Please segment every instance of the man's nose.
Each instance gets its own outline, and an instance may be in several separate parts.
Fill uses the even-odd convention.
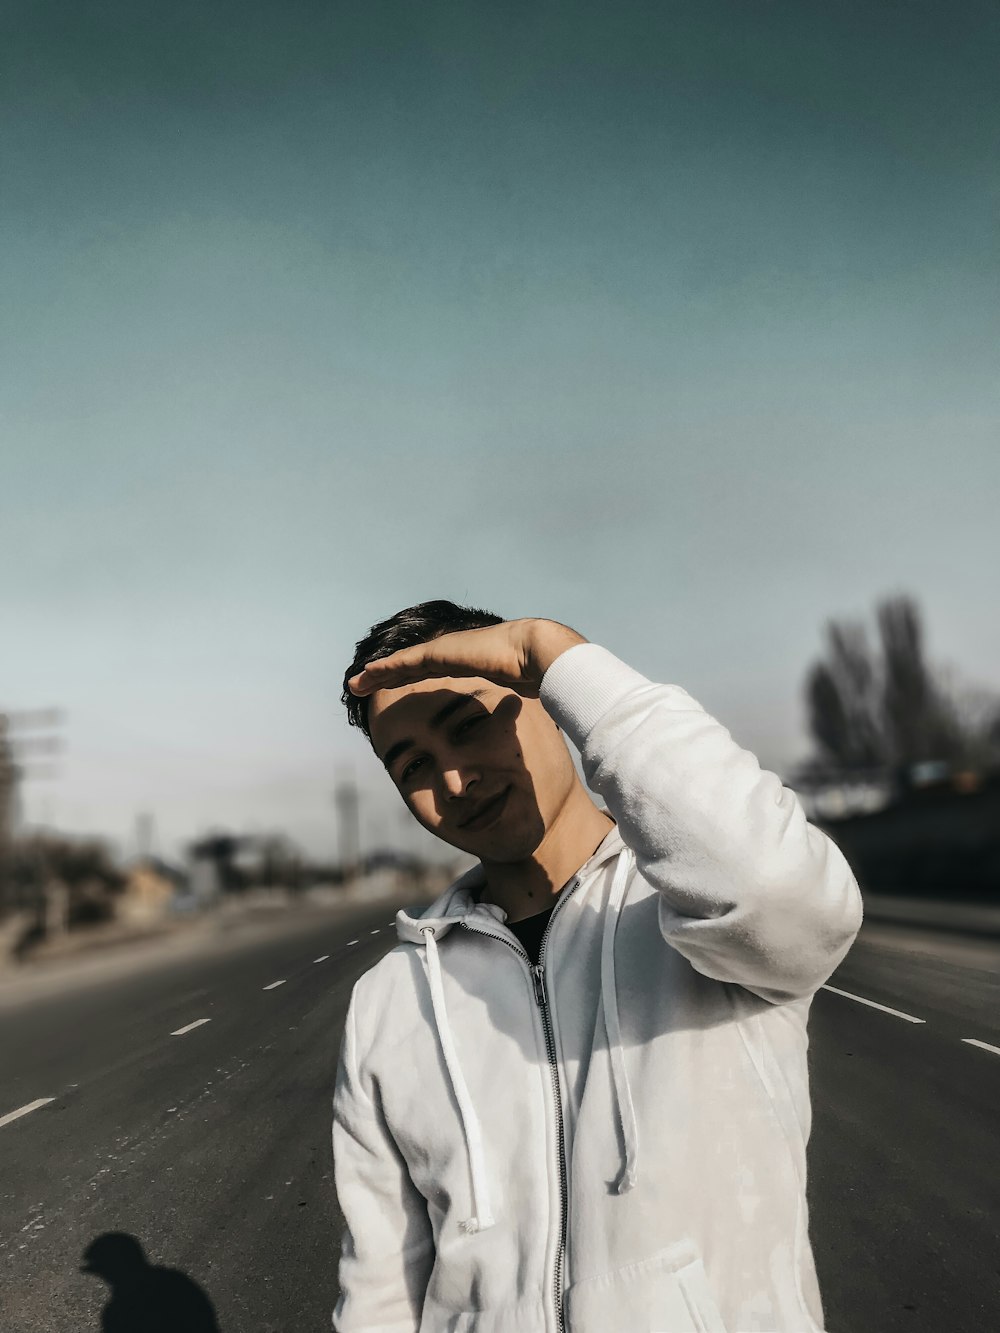
[[[468,767],[446,766],[441,774],[445,793],[449,799],[463,797],[478,779],[478,774]]]

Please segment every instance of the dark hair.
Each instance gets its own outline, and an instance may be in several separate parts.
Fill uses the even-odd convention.
[[[345,672],[341,700],[347,711],[349,724],[358,727],[370,738],[368,719],[369,698],[354,696],[346,683],[371,661],[388,656],[397,651],[430,641],[448,633],[487,627],[504,622],[505,618],[481,609],[460,606],[448,600],[434,600],[409,607],[372,626],[367,635],[356,643],[354,660]]]

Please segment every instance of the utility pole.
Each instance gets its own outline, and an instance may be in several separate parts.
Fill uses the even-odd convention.
[[[62,725],[64,714],[58,708],[41,709],[0,712],[0,919],[16,904],[13,868],[15,836],[22,819],[20,795],[21,784],[25,778],[51,778],[57,774],[53,764],[24,763],[24,755],[52,755],[62,749],[62,739],[56,735],[30,734]]]

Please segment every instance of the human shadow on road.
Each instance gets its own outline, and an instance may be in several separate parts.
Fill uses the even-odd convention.
[[[96,1237],[86,1248],[79,1271],[100,1276],[111,1288],[110,1297],[101,1314],[100,1333],[220,1333],[216,1313],[209,1298],[192,1278],[178,1270],[150,1264],[139,1241],[129,1233],[107,1232]]]

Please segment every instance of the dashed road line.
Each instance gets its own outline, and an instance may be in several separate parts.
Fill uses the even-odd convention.
[[[184,1035],[189,1032],[211,1021],[209,1018],[202,1018],[192,1022],[185,1026],[172,1032],[171,1035],[178,1036]]]
[[[360,940],[356,939],[347,942],[347,947],[358,944]]]
[[[267,985],[262,988],[264,990],[270,990],[275,988],[285,983],[285,979],[281,979]]]
[[[969,1038],[962,1038],[962,1042],[972,1045],[991,1052],[1000,1056],[1000,1047],[995,1046],[977,1039]]]
[[[327,960],[329,957],[329,955],[323,955],[313,960],[315,964],[316,963],[320,963]]]
[[[829,991],[864,1004],[909,1022],[919,1024],[926,1023],[924,1019],[915,1017],[900,1011],[878,1003],[874,1001],[825,984],[822,989]]]
[[[55,1100],[54,1098],[49,1097],[38,1099],[0,1118],[0,1127],[1,1127]]]
[[[370,932],[373,935],[380,933],[379,928],[376,928]]]

